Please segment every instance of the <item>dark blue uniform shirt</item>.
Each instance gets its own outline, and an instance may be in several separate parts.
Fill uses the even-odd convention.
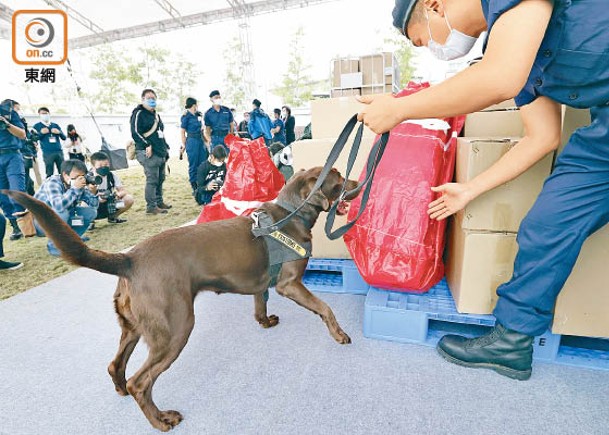
[[[547,29],[526,84],[516,98],[517,106],[527,105],[541,95],[570,106],[580,108],[609,105],[609,3],[605,0],[554,0],[553,12]],[[483,11],[488,25],[489,33],[497,19],[505,12],[519,4],[523,0],[481,0]]]
[[[273,141],[275,142],[279,142],[285,145],[286,143],[285,127],[284,122],[280,119],[275,119],[272,124],[272,128],[275,129],[273,128],[279,127],[280,128],[279,132],[275,133],[273,137]]]
[[[62,152],[62,147],[60,139],[65,140],[66,138],[65,134],[62,131],[58,124],[52,122],[47,126],[41,122],[37,122],[33,127],[39,134],[40,138],[40,143],[43,153]],[[44,127],[48,128],[49,132],[45,134],[41,133],[41,131]],[[60,134],[51,133],[51,130],[55,128],[60,131]]]
[[[9,129],[5,129],[0,131],[0,149],[11,149],[20,150],[22,147],[23,141],[12,134],[7,130]],[[10,115],[10,119],[6,119],[14,126],[24,129],[24,126],[19,116],[16,111],[12,110]]]
[[[189,111],[186,111],[184,115],[181,118],[181,128],[185,129],[187,136],[200,136],[202,127],[202,122],[201,115],[198,111],[197,114],[193,114]]]
[[[216,111],[214,107],[212,107],[205,113],[204,120],[205,125],[211,128],[211,135],[225,137],[229,132],[231,123],[234,121],[233,115],[229,108],[224,106],[220,106],[220,110]]]

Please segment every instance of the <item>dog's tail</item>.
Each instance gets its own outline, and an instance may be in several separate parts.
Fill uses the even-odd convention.
[[[71,228],[46,204],[22,192],[6,190],[0,192],[7,195],[32,212],[37,222],[47,235],[61,252],[63,258],[74,264],[96,270],[104,273],[121,276],[127,276],[131,268],[131,261],[127,255],[120,253],[109,253],[89,248]]]

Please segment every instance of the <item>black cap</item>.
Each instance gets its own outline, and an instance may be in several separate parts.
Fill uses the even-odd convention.
[[[402,34],[406,36],[405,29],[414,8],[418,0],[395,0],[395,6],[392,13],[393,19],[393,24]]]
[[[212,98],[216,96],[220,96],[220,92],[218,90],[214,90],[210,93],[209,98]]]
[[[255,98],[252,102],[252,104],[259,108],[261,105],[261,104],[260,100],[256,99]]]

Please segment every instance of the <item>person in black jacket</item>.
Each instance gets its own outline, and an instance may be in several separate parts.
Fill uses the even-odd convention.
[[[291,107],[284,105],[282,108],[282,119],[285,125],[286,144],[289,145],[296,140],[295,135],[295,118],[291,114]]]
[[[146,208],[146,213],[155,215],[165,213],[172,207],[164,202],[162,186],[165,179],[165,172],[166,162],[169,157],[167,143],[164,137],[164,124],[156,111],[157,99],[156,93],[151,89],[145,89],[142,93],[142,103],[133,110],[130,121],[132,138],[135,142],[137,159],[144,169],[146,180],[145,192]]]
[[[221,145],[216,145],[213,149],[209,159],[200,165],[197,171],[197,190],[195,198],[199,205],[204,205],[210,203],[214,194],[222,187],[226,174],[226,164],[225,162],[227,155],[226,149]]]

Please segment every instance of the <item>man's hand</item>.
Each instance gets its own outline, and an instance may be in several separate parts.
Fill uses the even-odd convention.
[[[71,187],[78,189],[83,189],[86,185],[86,180],[84,176],[82,175],[71,181]]]
[[[50,132],[48,128],[47,127],[43,127],[40,131],[41,134],[48,134]]]
[[[153,153],[152,152],[152,146],[150,145],[148,145],[145,150],[145,154],[147,158],[151,158]]]
[[[467,184],[457,183],[448,183],[440,186],[431,188],[432,191],[441,193],[441,197],[430,203],[427,212],[431,219],[435,219],[440,221],[461,210],[472,200],[476,197]]]
[[[56,134],[60,134],[60,130],[56,128],[52,128],[51,131],[51,133]]]
[[[93,195],[97,195],[98,191],[98,185],[94,184],[89,184],[88,186],[89,190]]]
[[[355,98],[360,102],[366,105],[358,115],[358,121],[362,122],[374,132],[380,134],[387,132],[400,123],[402,121],[398,115],[399,111],[396,105],[396,99],[390,94],[384,94],[382,95],[358,96]]]
[[[218,190],[219,188],[219,184],[214,181],[213,181],[209,183],[207,187],[207,190]]]

